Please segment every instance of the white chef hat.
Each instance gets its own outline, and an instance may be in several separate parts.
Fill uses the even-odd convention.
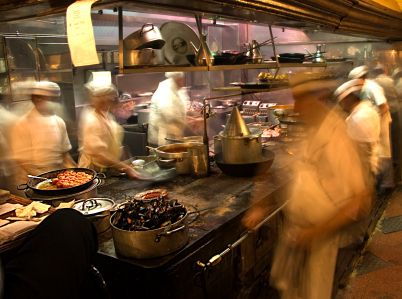
[[[184,76],[184,72],[165,72],[165,77],[168,78],[183,78]]]
[[[361,78],[369,72],[369,70],[367,66],[363,65],[355,68],[350,71],[348,77],[350,79],[356,79]]]
[[[60,88],[58,84],[50,81],[41,81],[33,83],[31,92],[33,96],[34,95],[44,96],[51,97],[58,97],[61,95]]]
[[[85,86],[92,97],[98,97],[108,95],[115,96],[117,97],[118,96],[118,92],[116,88],[113,84],[109,84],[105,85],[95,84],[92,82],[85,84]]]
[[[335,90],[334,95],[336,98],[338,102],[340,102],[352,93],[358,92],[359,94],[362,89],[364,83],[364,79],[353,79],[351,80],[346,82],[341,85]]]

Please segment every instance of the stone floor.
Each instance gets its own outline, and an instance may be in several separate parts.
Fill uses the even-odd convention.
[[[336,299],[402,299],[402,188],[398,187],[390,197],[381,218],[378,222],[365,247],[349,279],[345,288],[339,290]]]

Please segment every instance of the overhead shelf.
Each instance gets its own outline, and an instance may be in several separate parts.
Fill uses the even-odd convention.
[[[258,64],[250,64],[228,65],[216,65],[208,67],[209,66],[175,66],[171,65],[161,66],[147,66],[129,67],[125,67],[119,72],[123,74],[151,72],[167,72],[182,71],[186,72],[201,71],[220,71],[231,70],[254,69],[278,69],[278,64],[274,61],[266,63]]]
[[[174,72],[181,71],[185,72],[204,71],[221,71],[232,70],[255,69],[274,69],[283,68],[306,67],[324,67],[341,64],[348,63],[353,63],[353,61],[328,62],[324,63],[313,63],[309,62],[301,63],[278,63],[275,61],[270,61],[265,63],[257,64],[250,64],[228,65],[216,65],[208,67],[209,66],[177,66],[171,65],[149,66],[125,67],[119,70],[120,74],[146,73],[153,72]]]
[[[270,62],[266,62],[259,64],[249,64],[229,65],[218,65],[210,66],[208,70],[211,71],[233,70],[252,69],[274,69],[278,68],[278,65],[276,61],[268,61]]]
[[[156,72],[177,72],[181,71],[185,72],[204,71],[208,71],[208,67],[206,66],[185,66],[162,65],[158,66],[149,66],[127,67],[122,68],[124,69],[119,69],[119,73],[122,74],[145,73]]]

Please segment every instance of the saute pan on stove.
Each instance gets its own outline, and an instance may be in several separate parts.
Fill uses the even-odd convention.
[[[56,178],[58,174],[62,172],[67,170],[71,170],[77,172],[84,172],[88,174],[92,175],[92,179],[82,184],[75,186],[66,188],[52,189],[41,189],[37,186],[44,181],[39,178],[29,178],[26,184],[22,184],[17,187],[17,189],[22,190],[27,189],[31,189],[38,194],[41,194],[50,196],[55,195],[68,194],[78,192],[83,190],[87,188],[92,185],[94,180],[97,178],[105,178],[104,174],[98,173],[96,171],[86,168],[67,168],[63,169],[60,169],[44,173],[36,176],[39,177],[51,179]]]

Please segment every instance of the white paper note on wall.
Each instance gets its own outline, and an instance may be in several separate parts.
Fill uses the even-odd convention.
[[[69,6],[66,13],[67,25],[67,34],[69,47],[73,64],[77,67],[80,66],[99,64],[99,60],[96,51],[95,41],[91,17],[91,5],[98,0],[80,0],[82,1],[77,1]]]

